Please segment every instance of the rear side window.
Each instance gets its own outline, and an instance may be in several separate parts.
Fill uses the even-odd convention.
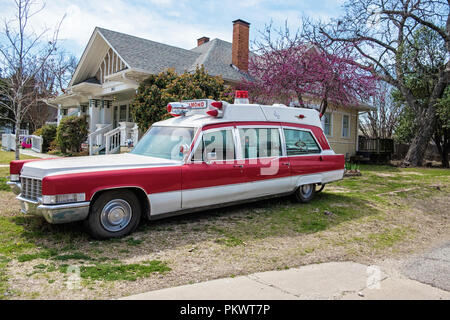
[[[284,129],[284,133],[286,142],[287,155],[296,155],[309,154],[320,153],[321,151],[318,145],[312,135],[311,132],[293,129]]]
[[[281,140],[278,128],[239,128],[239,136],[241,144],[242,150],[242,154],[245,159],[256,158],[270,157],[274,157],[281,156],[282,153],[281,148]]]

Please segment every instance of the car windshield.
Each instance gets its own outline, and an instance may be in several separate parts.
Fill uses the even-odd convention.
[[[131,153],[141,155],[161,158],[173,160],[182,160],[183,156],[182,152],[180,152],[180,146],[186,144],[190,146],[192,142],[194,133],[194,128],[182,127],[175,127],[155,126],[150,128],[150,129],[138,143]]]

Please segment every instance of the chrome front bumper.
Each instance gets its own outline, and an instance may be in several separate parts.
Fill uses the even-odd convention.
[[[22,183],[18,182],[7,181],[7,186],[8,184],[11,188],[14,194],[19,195],[21,192],[21,184]]]
[[[8,181],[7,183],[15,194],[19,196],[15,197],[20,201],[22,213],[43,216],[47,222],[54,224],[59,224],[80,221],[86,219],[89,213],[89,208],[90,202],[85,202],[51,205],[45,205],[40,202],[42,201],[35,201],[21,197],[21,186],[20,182],[14,182]]]
[[[38,201],[32,201],[28,199],[23,198],[19,195],[17,198],[21,204],[21,211],[26,214],[29,214],[42,216],[50,223],[55,224],[59,224],[72,222],[79,221],[86,219],[89,213],[89,208],[90,202],[84,202],[64,204],[54,205],[45,205]]]

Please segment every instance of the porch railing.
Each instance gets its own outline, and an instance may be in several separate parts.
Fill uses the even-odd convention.
[[[106,138],[105,134],[111,130],[112,128],[112,124],[110,124],[100,128],[88,135],[89,151],[89,155],[93,155],[99,152],[103,149],[106,148]]]
[[[137,146],[135,145],[138,143],[139,139],[139,129],[137,124],[135,124],[131,131],[131,138],[133,141],[133,146]]]
[[[117,128],[110,131],[105,134],[106,141],[106,145],[105,152],[107,154],[119,153],[120,152],[121,142],[121,131],[122,131],[120,127]]]
[[[137,144],[139,139],[139,130],[137,125],[133,123],[125,122],[121,122],[119,127],[112,129],[112,125],[108,125],[104,127],[98,129],[94,132],[89,135],[88,139],[90,155],[97,154],[100,150],[105,149],[105,154],[120,153],[120,146],[129,146],[129,141],[131,140],[133,146]]]
[[[394,151],[394,143],[393,139],[372,138],[368,138],[364,136],[359,136],[358,139],[358,151],[360,152],[383,153],[393,153]]]

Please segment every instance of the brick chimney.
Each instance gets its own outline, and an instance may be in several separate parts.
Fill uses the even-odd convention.
[[[244,21],[240,19],[233,21],[233,29],[232,52],[232,64],[242,71],[248,71],[249,49],[249,31],[250,23]]]
[[[197,40],[197,46],[199,46],[205,43],[209,42],[210,38],[206,37],[202,37],[198,39]]]

